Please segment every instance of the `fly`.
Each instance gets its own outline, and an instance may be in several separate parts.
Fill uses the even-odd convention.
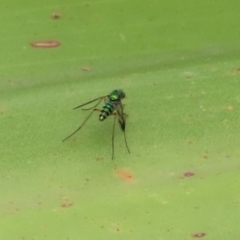
[[[130,151],[127,143],[125,131],[126,127],[126,119],[127,115],[124,112],[124,106],[121,101],[126,97],[125,93],[121,90],[114,90],[108,95],[97,98],[86,103],[80,105],[74,108],[74,110],[85,106],[89,104],[97,101],[97,103],[92,107],[88,108],[84,108],[81,110],[92,110],[85,120],[83,122],[76,130],[63,140],[64,141],[71,137],[81,129],[91,116],[93,112],[100,112],[99,119],[100,121],[104,121],[108,116],[114,116],[114,119],[112,133],[112,161],[114,158],[114,144],[115,126],[116,118],[118,118],[118,122],[121,129],[124,135],[124,139],[126,147],[129,153],[130,153]],[[102,109],[98,109],[97,106],[104,100],[105,103]]]

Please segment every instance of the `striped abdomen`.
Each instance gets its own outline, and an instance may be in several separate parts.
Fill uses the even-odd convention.
[[[115,109],[116,105],[116,102],[108,101],[103,107],[99,116],[99,120],[101,121],[105,120],[108,116],[112,114]]]

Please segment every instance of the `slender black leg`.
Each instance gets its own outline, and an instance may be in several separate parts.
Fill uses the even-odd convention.
[[[90,108],[84,108],[81,110],[90,110],[98,106],[103,99],[105,99],[105,97],[103,97],[103,98],[99,100],[97,104]],[[73,108],[76,109],[78,108]]]
[[[130,151],[127,143],[125,131],[123,131],[124,134],[125,144],[128,151],[130,154]]]
[[[103,96],[98,98],[97,98],[86,103],[80,105],[74,108],[75,109],[80,108],[84,106],[89,104],[98,100],[100,100],[100,103],[102,99],[107,97],[108,96]],[[98,105],[97,103],[95,106]],[[91,109],[91,108],[90,107],[90,109]]]
[[[115,128],[116,114],[111,114],[114,115],[114,120],[112,134],[112,161],[114,158],[114,142]]]
[[[107,100],[107,97],[105,96],[101,98],[97,104],[90,108],[85,108],[81,110],[90,110],[98,106],[103,99],[105,104]],[[73,108],[75,109],[80,108],[78,107],[80,106]],[[97,98],[97,100],[98,100],[98,99]]]
[[[107,96],[106,96],[103,98],[104,100],[105,105],[107,101]]]
[[[127,116],[127,114],[123,113],[123,109],[122,107],[120,111],[118,110],[117,112],[118,116],[118,120],[120,127],[123,132],[124,136],[125,144],[128,151],[130,154],[130,151],[127,143],[125,131],[126,126],[126,122],[125,120]]]
[[[84,121],[74,132],[64,139],[61,141],[64,141],[68,139],[81,129],[90,117],[94,111],[102,111],[98,109],[93,109],[91,112]]]
[[[98,109],[94,109],[93,108],[97,107],[104,98],[105,101],[106,97],[107,96],[103,96],[103,97],[98,98],[91,101],[78,106],[74,108],[74,110],[81,107],[93,102],[98,101],[96,100],[100,100],[97,102],[97,104],[90,108],[86,109],[81,109],[83,110],[87,110],[93,109],[90,113],[84,121],[80,126],[80,127],[75,130],[74,132],[64,139],[61,141],[64,141],[71,137],[72,136],[77,132],[80,130],[90,117],[94,111],[98,111]]]

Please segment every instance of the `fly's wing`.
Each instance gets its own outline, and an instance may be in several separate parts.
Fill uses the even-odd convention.
[[[127,116],[123,111],[124,107],[122,103],[120,102],[118,106],[116,107],[116,111],[118,116],[118,120],[120,127],[123,132],[125,131],[126,121],[125,121]]]
[[[124,107],[121,102],[120,103],[117,107],[116,111],[118,116],[118,120],[120,127],[123,132],[124,136],[125,144],[128,151],[130,154],[130,151],[127,143],[125,131],[126,125],[126,121],[127,113],[126,115],[123,111]]]
[[[90,101],[86,103],[80,105],[72,109],[74,109],[74,110],[78,108],[80,108],[84,106],[94,102],[98,100],[99,100],[97,104],[92,107],[87,109],[82,109],[85,110],[89,110],[95,108],[103,99],[108,97],[108,94],[107,96],[103,96]]]

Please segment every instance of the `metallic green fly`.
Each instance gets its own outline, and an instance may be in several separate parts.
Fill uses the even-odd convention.
[[[92,110],[90,113],[80,126],[71,134],[62,141],[64,141],[71,137],[72,136],[81,129],[91,116],[94,111],[96,111],[100,112],[99,119],[100,121],[104,121],[109,115],[114,116],[113,128],[112,133],[112,161],[114,158],[114,139],[115,127],[116,117],[118,118],[118,122],[122,131],[124,135],[125,144],[128,151],[130,154],[130,151],[127,143],[125,131],[126,125],[126,119],[127,115],[123,112],[124,108],[124,106],[121,101],[121,100],[125,98],[125,93],[121,90],[114,90],[108,95],[97,98],[86,103],[79,105],[73,109],[77,109],[94,102],[99,101],[93,107],[81,109],[84,110]],[[105,103],[101,110],[96,108],[96,107],[104,100]]]

